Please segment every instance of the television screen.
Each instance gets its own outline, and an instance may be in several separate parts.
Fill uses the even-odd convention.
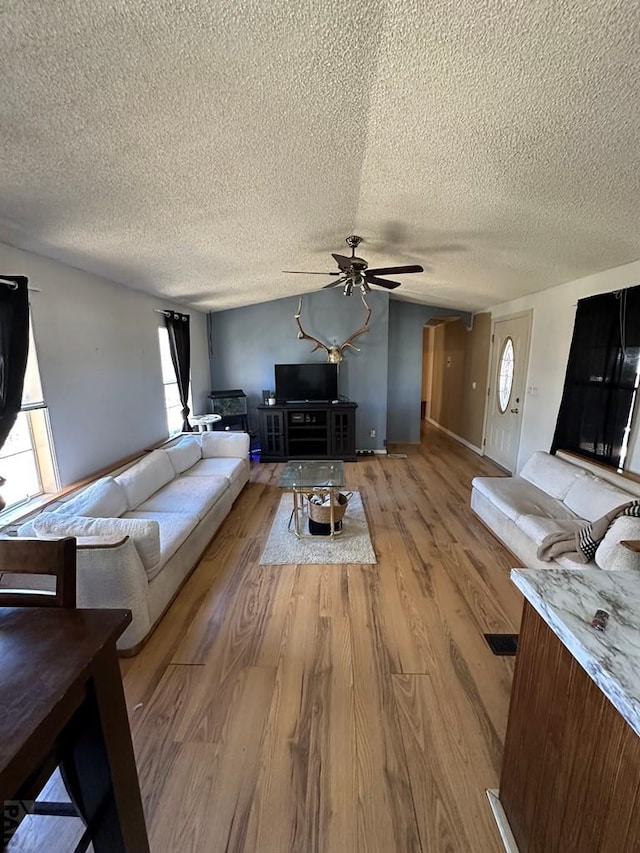
[[[338,398],[338,382],[337,365],[329,363],[308,363],[304,364],[275,364],[275,389],[277,402],[298,402],[331,401]]]

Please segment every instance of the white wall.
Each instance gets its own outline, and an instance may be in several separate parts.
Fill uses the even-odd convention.
[[[157,329],[164,319],[153,309],[177,306],[58,262],[0,244],[0,274],[27,275],[30,287],[42,291],[30,293],[33,326],[45,399],[48,406],[61,484],[67,485],[116,461],[161,440],[167,435]],[[191,361],[193,402],[197,413],[205,412],[210,379],[205,314],[184,307],[191,316]]]
[[[640,283],[640,260],[632,263],[589,276],[528,296],[494,306],[491,310],[493,320],[526,310],[533,309],[533,327],[523,422],[517,465],[518,471],[534,450],[549,450],[553,437],[564,381],[578,299],[601,293],[623,289]],[[640,432],[637,428],[640,417],[636,406],[635,429],[632,434],[626,466],[627,470],[640,473]]]

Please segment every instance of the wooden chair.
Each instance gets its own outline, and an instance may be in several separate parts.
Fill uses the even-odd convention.
[[[76,540],[73,536],[55,540],[31,539],[0,539],[0,575],[54,576],[56,583],[54,591],[17,587],[6,588],[0,587],[0,606],[15,607],[19,606],[76,608]],[[72,787],[62,772],[62,778],[73,802],[53,802],[37,800],[33,803],[32,813],[36,815],[59,816],[82,818],[71,793]],[[77,844],[74,853],[85,853],[91,841],[89,828],[85,828],[83,835]],[[51,766],[43,778],[52,770]]]
[[[39,575],[54,576],[56,580],[56,588],[54,592],[27,588],[0,588],[0,606],[25,606],[40,607],[45,606],[75,608],[76,604],[76,540],[73,536],[55,540],[33,539],[0,539],[0,574],[23,575]]]

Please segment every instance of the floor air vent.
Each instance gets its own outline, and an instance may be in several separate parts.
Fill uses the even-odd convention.
[[[517,651],[518,639],[518,634],[483,634],[494,655],[509,656],[515,655]]]

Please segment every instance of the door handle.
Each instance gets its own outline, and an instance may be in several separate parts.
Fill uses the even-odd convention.
[[[519,409],[516,407],[517,408],[512,408],[511,407],[510,412],[515,414],[519,413]]]

